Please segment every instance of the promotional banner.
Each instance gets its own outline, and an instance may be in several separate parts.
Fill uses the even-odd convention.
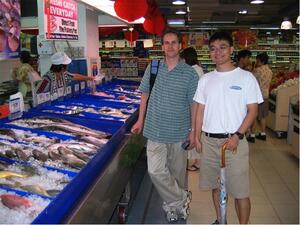
[[[0,60],[3,60],[12,58],[16,58],[19,56],[20,46],[20,33],[21,29],[20,14],[20,0],[16,0],[12,1],[7,0],[5,1],[1,0],[0,3]]]
[[[44,18],[45,24],[45,38],[48,40],[78,40],[78,17],[77,2],[73,0],[44,0],[44,10],[45,14]]]

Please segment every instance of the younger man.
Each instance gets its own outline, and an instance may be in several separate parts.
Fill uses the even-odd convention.
[[[233,41],[231,35],[225,32],[219,31],[212,35],[209,41],[210,56],[212,60],[216,65],[216,69],[204,75],[199,81],[197,90],[193,100],[197,102],[197,108],[195,129],[195,145],[198,151],[202,153],[201,157],[200,176],[200,188],[208,190],[212,190],[212,195],[217,217],[216,224],[220,222],[220,217],[218,183],[217,179],[220,173],[220,157],[222,145],[227,141],[227,149],[232,152],[227,152],[226,159],[226,182],[227,192],[234,197],[237,215],[241,224],[248,224],[250,214],[249,183],[249,147],[244,135],[255,119],[257,114],[257,105],[263,101],[259,87],[255,78],[251,73],[234,66],[231,59],[231,55],[233,52]]]

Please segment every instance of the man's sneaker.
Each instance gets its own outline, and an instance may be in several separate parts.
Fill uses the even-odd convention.
[[[166,213],[166,217],[169,223],[173,223],[178,221],[178,216],[176,211],[174,210],[170,210],[172,211],[167,211]]]
[[[177,210],[178,215],[179,219],[186,220],[188,217],[190,213],[189,205],[190,204],[186,202],[184,206],[181,208]]]
[[[211,224],[215,225],[213,224],[219,224],[219,222],[220,221],[216,220]]]
[[[191,202],[192,198],[192,192],[187,190],[186,189],[186,194],[187,198],[186,196],[186,202],[189,204]]]
[[[164,211],[166,214],[167,221],[170,223],[174,223],[174,222],[178,221],[178,215],[176,211],[173,207],[168,206],[166,202],[163,202],[163,203],[162,207]]]
[[[266,141],[266,135],[264,134],[258,133],[260,134],[256,135],[256,138],[261,140]]]
[[[255,134],[254,136],[250,135],[246,137],[247,141],[253,143],[255,143]]]

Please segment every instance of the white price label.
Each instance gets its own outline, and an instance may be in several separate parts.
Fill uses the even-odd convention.
[[[45,101],[44,96],[46,95],[43,93],[39,93],[41,94],[37,94],[37,103],[38,105],[44,103]]]
[[[58,94],[57,93],[53,93],[51,96],[51,101],[56,100],[58,98]]]
[[[79,84],[75,84],[74,88],[75,92],[79,92],[80,87]]]
[[[21,111],[21,99],[19,98],[15,98],[17,99],[13,99],[9,101],[9,109],[11,114],[16,113]]]
[[[82,90],[86,89],[85,88],[85,82],[84,81],[80,83],[81,89]]]
[[[58,97],[60,97],[64,96],[64,87],[60,88],[58,88]]]
[[[66,91],[67,96],[68,95],[72,93],[72,89],[71,86],[67,86]]]
[[[92,87],[92,81],[87,81],[87,87],[90,88]]]
[[[45,94],[44,92],[44,101],[47,102],[51,100],[51,97],[50,92],[46,92]]]

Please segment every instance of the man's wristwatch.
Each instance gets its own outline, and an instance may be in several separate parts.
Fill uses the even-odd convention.
[[[237,131],[233,134],[237,135],[240,140],[242,140],[244,138],[244,134],[241,133]]]

